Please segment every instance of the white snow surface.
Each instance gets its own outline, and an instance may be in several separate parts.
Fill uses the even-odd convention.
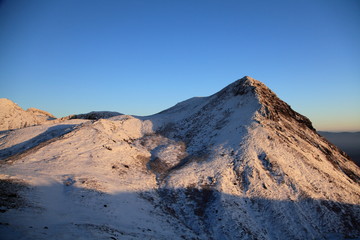
[[[8,99],[0,98],[0,131],[1,131],[26,127],[40,124],[45,122],[51,120],[55,119],[55,117],[49,113],[35,108],[30,108],[25,111],[15,103]]]
[[[2,132],[0,138],[0,156],[3,160],[0,169],[3,197],[0,216],[0,234],[3,239],[346,239],[360,239],[360,206],[360,169],[334,146],[318,135],[309,125],[306,118],[294,112],[261,83],[246,76],[213,95],[202,98],[192,98],[156,115],[145,117],[122,115],[96,121],[84,120],[70,120],[59,123]]]

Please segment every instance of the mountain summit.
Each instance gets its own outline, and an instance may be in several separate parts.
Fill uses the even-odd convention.
[[[9,204],[4,204],[2,216],[7,225],[0,228],[6,236],[18,236],[30,239],[43,239],[47,238],[68,239],[81,238],[92,239],[266,239],[340,239],[360,237],[360,170],[343,152],[319,135],[313,127],[310,120],[293,110],[262,83],[249,77],[244,77],[209,97],[191,98],[155,115],[143,117],[120,115],[107,119],[93,120],[70,120],[57,124],[21,129],[7,133],[0,140],[6,143],[7,148],[0,151],[13,151],[0,168],[3,185],[6,186],[7,196],[19,196]],[[49,140],[45,138],[40,145],[15,151],[19,143],[11,139],[37,139],[38,143],[54,129],[65,129]]]

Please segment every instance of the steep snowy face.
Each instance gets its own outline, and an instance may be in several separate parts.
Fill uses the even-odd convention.
[[[249,77],[244,77],[241,81],[247,82],[247,84],[251,86],[252,91],[254,91],[262,106],[260,111],[262,115],[271,120],[275,121],[275,122],[279,121],[284,118],[292,122],[296,122],[296,124],[303,128],[308,128],[312,130],[315,130],[312,125],[311,121],[306,117],[296,112],[286,103],[277,97],[277,95],[273,92],[265,85],[259,81],[256,80]]]
[[[243,77],[210,97],[190,100],[179,104],[168,110],[149,118],[156,122],[159,118],[163,120],[155,133],[172,140],[168,143],[163,143],[161,149],[150,150],[155,154],[149,166],[157,176],[160,192],[166,209],[175,214],[189,227],[199,234],[204,234],[204,238],[214,236],[219,239],[225,238],[296,239],[320,239],[329,237],[324,233],[359,235],[359,230],[355,227],[359,222],[359,205],[360,201],[359,170],[346,154],[317,134],[309,119],[296,112],[263,84],[249,77]],[[175,148],[176,144],[182,144],[182,151],[173,156],[171,166],[167,165],[167,154],[158,154],[162,149]],[[326,221],[326,225],[318,225],[322,221]],[[264,212],[261,217],[255,212]],[[180,113],[180,118],[173,117]]]
[[[0,131],[1,131],[26,127],[39,124],[49,120],[55,119],[55,117],[49,113],[35,108],[30,108],[26,111],[10,100],[3,98],[0,101]]]
[[[145,118],[153,121],[156,132],[165,136],[183,141],[188,147],[188,151],[194,153],[197,151],[204,151],[213,145],[234,145],[238,146],[241,141],[243,136],[247,133],[247,127],[254,123],[257,111],[261,108],[261,104],[257,98],[253,88],[246,79],[240,79],[212,96],[200,98],[194,98],[178,104],[173,107],[158,114]]]

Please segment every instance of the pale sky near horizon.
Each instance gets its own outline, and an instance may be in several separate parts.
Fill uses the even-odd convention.
[[[107,0],[103,1],[83,0],[64,1],[44,0],[0,0],[0,97],[8,98],[25,108],[33,107],[45,110],[58,117],[97,110],[107,110],[136,115],[149,115],[163,110],[191,97],[211,95],[236,80],[246,75],[263,82],[295,110],[310,118],[317,130],[344,131],[360,131],[360,1],[354,0],[292,0],[274,1],[216,0]]]

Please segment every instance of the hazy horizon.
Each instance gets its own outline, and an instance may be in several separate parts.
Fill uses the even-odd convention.
[[[346,1],[330,0],[292,2],[288,1],[198,1],[194,2],[157,0],[153,1],[44,1],[6,1],[0,1],[0,97],[10,99],[25,109],[33,107],[47,111],[58,117],[93,111],[115,111],[131,115],[149,115],[157,113],[191,97],[212,95],[235,80],[247,75],[264,83],[296,111],[308,117],[318,131],[360,131],[360,44],[360,2],[353,0]]]

